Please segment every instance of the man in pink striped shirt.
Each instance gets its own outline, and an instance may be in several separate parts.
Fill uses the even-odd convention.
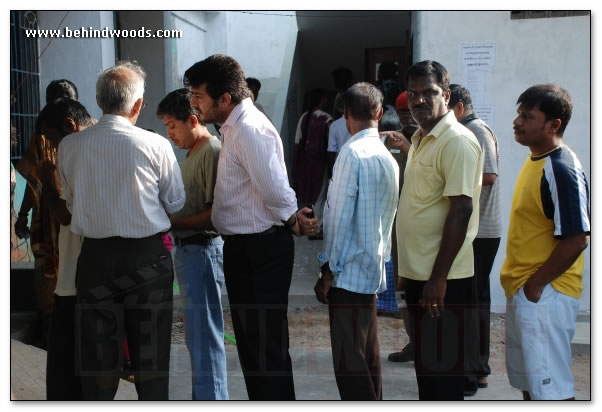
[[[250,400],[295,400],[291,360],[288,350],[289,346],[287,309],[294,257],[294,242],[291,235],[316,234],[317,219],[307,217],[311,211],[308,207],[297,211],[297,200],[288,180],[280,136],[268,118],[255,107],[240,64],[232,58],[224,55],[214,55],[195,64],[185,72],[184,81],[191,91],[191,105],[198,109],[200,120],[206,123],[221,123],[222,147],[219,158],[212,213],[212,222],[224,239],[224,272],[239,357]]]

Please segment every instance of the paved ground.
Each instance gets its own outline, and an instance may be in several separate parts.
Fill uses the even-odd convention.
[[[332,360],[330,351],[310,351],[292,347],[291,352],[293,363],[296,393],[299,400],[335,400],[339,398],[332,369]],[[34,347],[11,339],[11,387],[13,398],[20,400],[45,400],[45,376],[46,352]],[[315,257],[321,245],[321,241],[309,241],[305,239],[296,239],[297,256],[291,291],[291,306],[303,306],[316,304],[312,289],[318,269]],[[381,360],[383,380],[383,398],[389,400],[416,400],[418,396],[413,364],[397,364],[388,362],[384,353]],[[171,360],[170,399],[177,400],[191,399],[189,356],[184,345],[172,345]],[[509,386],[507,376],[503,374],[489,376],[489,388],[479,390],[476,396],[466,399],[471,400],[521,400],[521,393]],[[230,399],[237,400],[247,399],[245,387],[236,352],[227,352],[229,387]],[[581,349],[589,352],[589,322],[580,322],[575,340]],[[133,400],[137,398],[133,384],[122,380],[116,400]],[[577,387],[576,398],[582,400],[591,399],[590,386]]]

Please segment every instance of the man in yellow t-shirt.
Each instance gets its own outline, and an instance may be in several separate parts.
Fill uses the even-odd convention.
[[[515,140],[531,150],[517,179],[511,210],[505,261],[501,271],[501,282],[507,298],[506,321],[506,361],[509,380],[512,386],[523,391],[524,399],[550,400],[557,399],[574,399],[574,385],[571,370],[571,341],[574,335],[580,295],[582,291],[583,251],[588,246],[590,230],[589,195],[586,177],[578,158],[563,142],[563,134],[572,113],[572,101],[566,90],[551,84],[531,86],[518,97],[518,115],[514,122]]]
[[[453,113],[447,107],[450,96],[448,71],[436,61],[423,61],[412,66],[407,73],[408,89],[408,104],[412,115],[420,127],[412,137],[411,147],[407,148],[405,142],[399,147],[408,154],[403,186],[397,216],[397,227],[399,276],[405,278],[407,302],[415,352],[414,362],[416,371],[420,400],[462,400],[464,395],[464,329],[472,330],[464,322],[465,314],[474,300],[472,281],[473,271],[472,243],[478,231],[479,201],[483,161],[481,148],[475,136],[457,121]],[[386,136],[401,143],[405,138],[394,132],[388,132]]]

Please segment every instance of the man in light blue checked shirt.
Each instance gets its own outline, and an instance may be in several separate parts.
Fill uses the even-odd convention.
[[[376,316],[376,294],[386,290],[385,259],[390,256],[392,225],[399,199],[399,166],[380,140],[377,126],[382,114],[382,93],[370,83],[357,83],[348,89],[344,94],[346,126],[352,136],[340,151],[335,164],[332,181],[329,186],[323,221],[324,239],[324,248],[318,257],[322,267],[320,277],[314,289],[318,300],[329,305],[329,313],[334,370],[341,400],[382,400],[382,390]]]

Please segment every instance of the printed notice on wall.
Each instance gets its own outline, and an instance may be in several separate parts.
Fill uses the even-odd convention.
[[[478,70],[465,70],[464,75],[464,87],[468,89],[471,95],[473,105],[486,104],[490,103],[489,99],[491,79],[491,72]]]
[[[474,70],[493,71],[495,66],[496,54],[496,43],[489,42],[487,43],[463,43],[461,46],[461,58],[462,66],[467,70]]]
[[[495,105],[473,105],[473,111],[490,127],[495,131]]]

